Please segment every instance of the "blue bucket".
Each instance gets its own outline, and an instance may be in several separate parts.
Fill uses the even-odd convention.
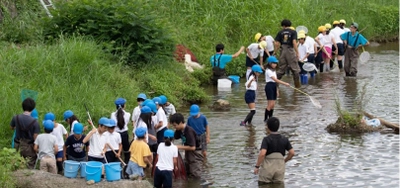
[[[87,181],[92,180],[94,180],[95,183],[100,182],[101,178],[102,172],[103,163],[95,161],[90,161],[86,163],[86,167],[85,171],[86,175],[86,179]]]
[[[86,177],[86,163],[88,162],[80,162],[80,166],[81,164],[80,169],[80,177],[82,178]]]
[[[231,75],[227,77],[231,80],[232,80],[232,82],[236,84],[240,82],[240,77],[236,75]]]
[[[64,176],[68,178],[76,178],[79,170],[80,164],[79,162],[74,161],[70,160],[66,160],[65,162],[64,160]]]
[[[104,164],[105,168],[105,172],[107,181],[117,181],[121,179],[121,170],[122,172],[121,163],[119,162],[109,162],[111,163]]]

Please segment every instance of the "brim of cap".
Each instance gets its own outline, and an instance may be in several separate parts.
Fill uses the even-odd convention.
[[[198,113],[200,112],[194,113],[190,112],[190,115],[193,116],[200,114]]]
[[[75,131],[72,133],[77,134],[82,134],[83,131],[78,132],[80,131]]]

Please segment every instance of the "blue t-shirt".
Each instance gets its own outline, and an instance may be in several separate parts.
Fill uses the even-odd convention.
[[[206,132],[206,128],[208,125],[208,123],[206,117],[204,115],[200,114],[201,115],[197,118],[193,116],[191,116],[188,118],[187,125],[193,128],[198,136]]]
[[[344,33],[340,36],[343,41],[347,41],[347,45],[352,46],[354,48],[358,47],[360,45],[364,45],[368,42],[366,38],[363,35],[356,32],[354,36],[350,33],[352,32],[348,32]],[[356,43],[356,45],[355,42],[356,38],[357,40]],[[358,38],[358,40],[357,37],[357,35],[359,35]]]
[[[215,63],[215,67],[218,63],[218,59],[219,61],[219,67],[222,69],[224,69],[227,63],[230,63],[228,62],[232,61],[232,55],[222,54],[216,54],[212,56],[211,56],[210,60],[212,68],[213,66],[214,68],[214,61]]]
[[[86,148],[89,146],[89,142],[85,143],[84,145],[83,140],[85,137],[85,135],[82,135],[80,139],[78,140],[75,139],[74,135],[72,135],[68,137],[65,142],[65,145],[67,149],[67,155],[69,155],[75,158],[81,158],[86,157],[86,153],[85,146]]]

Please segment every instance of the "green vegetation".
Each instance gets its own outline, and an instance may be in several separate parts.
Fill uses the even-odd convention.
[[[11,188],[16,186],[15,181],[12,177],[10,173],[13,171],[20,169],[26,168],[26,161],[17,153],[15,149],[4,148],[0,150],[0,163],[3,165],[0,165],[0,187],[5,188]]]

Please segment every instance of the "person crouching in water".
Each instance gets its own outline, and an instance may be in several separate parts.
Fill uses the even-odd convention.
[[[267,123],[270,134],[268,136],[264,137],[262,142],[261,147],[257,161],[254,170],[254,174],[259,174],[258,184],[260,185],[268,183],[284,183],[285,167],[285,163],[293,157],[295,153],[288,138],[283,136],[277,132],[279,128],[280,124],[279,119],[275,117],[271,117]],[[289,152],[286,158],[284,158],[285,154],[285,150]]]
[[[250,110],[249,114],[246,117],[240,124],[240,126],[242,126],[251,125],[252,119],[256,112],[255,103],[257,86],[258,78],[263,71],[262,70],[261,66],[257,65],[253,65],[252,68],[252,72],[250,73],[246,83],[245,82],[246,90],[245,97],[245,102],[247,103]]]
[[[172,130],[166,130],[164,133],[164,140],[165,142],[160,143],[157,151],[158,161],[156,165],[156,168],[154,176],[154,187],[159,188],[163,187],[164,188],[171,188],[172,186],[172,171],[178,169],[177,165],[178,153],[178,148],[172,143],[174,136],[174,131]]]
[[[145,127],[137,127],[135,131],[135,136],[137,136],[137,140],[136,138],[132,143],[130,147],[130,151],[131,155],[126,172],[131,180],[135,180],[137,179],[142,180],[143,176],[144,178],[144,173],[143,168],[146,168],[146,164],[148,165],[151,170],[152,166],[153,156],[148,145],[145,140],[147,132],[147,128]]]
[[[277,78],[276,68],[278,63],[278,59],[274,56],[270,56],[267,60],[268,64],[267,63],[267,68],[265,72],[265,82],[266,80],[265,90],[267,101],[267,106],[265,110],[264,119],[264,123],[266,123],[269,118],[273,116],[273,114],[275,102],[277,98],[278,93],[277,88],[277,83],[282,84],[288,86],[290,86],[290,84],[286,82],[282,81]]]
[[[57,174],[57,169],[55,156],[58,152],[57,140],[55,136],[51,134],[50,134],[53,130],[54,129],[54,125],[53,121],[49,120],[47,120],[43,122],[45,133],[39,134],[34,142],[34,151],[39,154],[38,155],[40,160],[40,170],[41,170],[52,173]]]

